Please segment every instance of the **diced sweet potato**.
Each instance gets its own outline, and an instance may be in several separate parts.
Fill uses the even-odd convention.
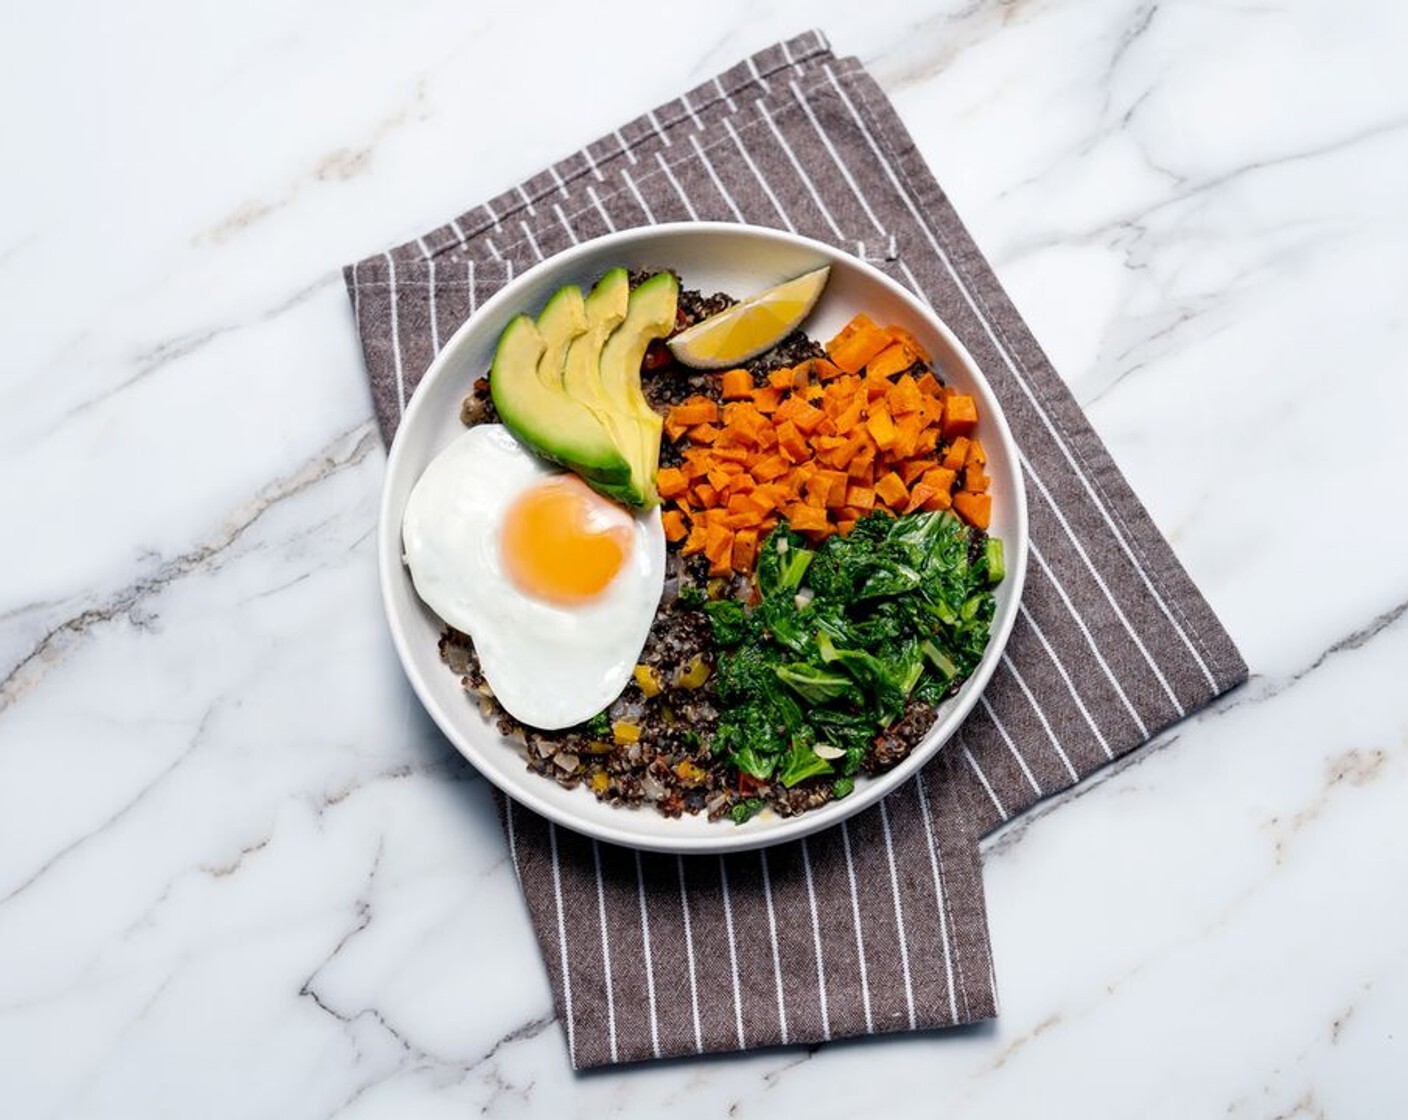
[[[796,426],[789,420],[778,426],[777,431],[779,442],[779,447],[784,457],[795,464],[807,458],[807,442]]]
[[[893,340],[887,332],[879,328],[862,312],[855,316],[826,347],[829,358],[838,367],[848,373],[856,373]]]
[[[991,518],[992,498],[988,493],[977,494],[966,491],[960,491],[953,495],[953,507],[965,521],[985,531],[989,526]]]
[[[898,417],[920,411],[922,396],[913,377],[906,372],[900,376],[886,396],[887,404],[892,415]]]
[[[932,459],[915,458],[904,461],[898,469],[902,479],[907,486],[912,485],[914,481],[927,471],[938,467],[938,462]]]
[[[684,494],[688,488],[688,481],[681,470],[677,468],[662,468],[657,473],[656,485],[662,497],[671,498]]]
[[[952,490],[956,479],[956,473],[951,469],[940,467],[933,467],[922,475],[922,481],[935,489],[947,492]]]
[[[892,471],[886,474],[875,483],[874,490],[876,495],[891,508],[899,508],[905,504],[908,492],[900,476]]]
[[[745,528],[738,530],[734,538],[732,553],[732,566],[735,571],[746,572],[752,570],[757,551],[758,539],[758,532],[754,529]]]
[[[773,387],[770,386],[753,390],[752,400],[755,407],[760,413],[767,414],[775,412],[780,403],[781,397],[780,391]]]
[[[916,360],[916,355],[904,342],[892,341],[865,365],[867,377],[883,378],[887,379],[908,369]]]
[[[721,381],[722,395],[725,400],[740,400],[749,398],[753,390],[752,378],[746,369],[734,369],[723,373]]]
[[[915,382],[922,395],[936,397],[941,394],[942,385],[932,372],[926,372]]]
[[[868,511],[874,508],[875,501],[875,493],[872,488],[860,486],[852,483],[846,487],[845,505],[854,509]]]
[[[949,440],[970,434],[976,426],[978,418],[976,403],[972,397],[964,395],[950,395],[945,403],[942,432],[944,439]]]
[[[951,443],[946,452],[943,461],[943,466],[956,471],[962,468],[966,460],[969,445],[969,441],[964,437],[960,436]]]
[[[898,436],[898,431],[887,409],[882,404],[872,408],[865,424],[876,446],[882,450],[886,450],[893,446]]]
[[[662,515],[662,524],[666,541],[675,542],[685,539],[689,531],[685,524],[683,513],[677,509],[665,511]]]
[[[790,526],[798,531],[819,531],[828,528],[828,521],[824,508],[820,508],[801,503],[794,503],[785,509]]]

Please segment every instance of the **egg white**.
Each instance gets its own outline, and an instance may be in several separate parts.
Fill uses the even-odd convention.
[[[429,464],[409,495],[402,526],[404,556],[418,595],[442,620],[472,637],[486,681],[505,710],[526,725],[548,730],[576,725],[606,708],[624,689],[642,650],[664,589],[665,543],[659,508],[633,514],[634,545],[620,571],[598,598],[576,607],[547,603],[524,594],[511,581],[503,566],[500,541],[507,508],[522,491],[560,471],[526,451],[502,425],[478,425],[464,432]]]

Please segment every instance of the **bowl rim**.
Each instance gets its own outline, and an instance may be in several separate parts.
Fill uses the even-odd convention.
[[[874,804],[911,779],[952,739],[979,701],[1002,656],[1018,614],[1026,576],[1029,534],[1027,500],[1020,455],[996,392],[964,344],[926,301],[867,261],[835,245],[777,229],[732,222],[687,221],[632,227],[585,240],[547,257],[517,275],[483,303],[446,340],[411,394],[389,448],[379,505],[378,526],[378,571],[383,610],[402,670],[425,711],[460,754],[506,796],[552,822],[595,839],[636,849],[677,854],[715,854],[760,849],[795,840],[839,824]],[[989,397],[984,413],[985,445],[1000,445],[1012,472],[1015,531],[1003,536],[1011,607],[996,619],[980,664],[906,758],[890,770],[862,778],[849,796],[758,829],[717,821],[718,835],[669,837],[667,831],[657,837],[579,816],[541,795],[536,784],[549,780],[523,766],[521,782],[509,783],[491,766],[479,763],[484,750],[441,705],[417,669],[407,628],[394,604],[395,581],[408,578],[401,560],[400,534],[403,505],[395,503],[393,482],[407,469],[403,464],[430,394],[419,391],[452,364],[465,339],[515,301],[544,275],[608,247],[683,235],[748,237],[813,252],[832,263],[842,260],[891,293],[931,326]],[[647,807],[612,806],[623,814],[650,813],[652,824],[667,830],[672,820]],[[388,549],[388,535],[397,542]],[[584,798],[590,791],[573,790]]]

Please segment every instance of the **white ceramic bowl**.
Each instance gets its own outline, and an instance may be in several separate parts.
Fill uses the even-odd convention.
[[[379,564],[384,603],[395,645],[413,688],[440,729],[480,772],[516,801],[562,825],[606,841],[652,850],[679,852],[722,852],[767,846],[821,830],[861,810],[910,778],[955,733],[991,676],[1014,623],[1026,571],[1027,515],[1018,454],[1000,405],[964,347],[924,303],[876,269],[832,247],[774,230],[723,223],[684,223],[632,229],[580,244],[529,269],[487,302],[448,340],[415,392],[391,447],[380,513]],[[980,666],[956,696],[945,702],[927,736],[901,765],[878,777],[859,777],[853,794],[811,812],[785,819],[766,813],[742,825],[696,817],[666,818],[649,806],[635,809],[603,805],[586,788],[567,790],[528,769],[518,747],[501,738],[438,655],[437,640],[443,625],[417,597],[401,558],[401,517],[412,486],[433,457],[460,432],[459,407],[473,380],[487,371],[501,330],[517,312],[537,313],[551,294],[565,284],[589,285],[611,266],[676,271],[687,287],[742,297],[827,263],[833,267],[826,290],[804,327],[812,337],[826,341],[857,311],[864,310],[877,323],[903,325],[929,349],[946,382],[979,399],[981,437],[987,452],[995,506],[991,533],[1004,541],[1008,573],[999,586],[991,640]]]

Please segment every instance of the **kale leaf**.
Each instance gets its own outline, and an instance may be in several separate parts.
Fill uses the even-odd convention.
[[[992,587],[1005,574],[1001,543],[987,538],[978,549],[968,528],[949,512],[922,512],[895,519],[881,513],[859,521],[847,537],[832,536],[813,550],[800,535],[781,525],[761,544],[756,577],[758,600],[751,608],[735,600],[712,601],[704,606],[719,648],[714,686],[723,711],[711,744],[712,751],[758,781],[777,780],[789,788],[811,777],[834,775],[833,796],[846,796],[877,733],[899,720],[914,697],[935,705],[954,692],[978,664],[988,641],[995,605]],[[827,744],[845,753],[829,760],[815,753],[815,744]]]

